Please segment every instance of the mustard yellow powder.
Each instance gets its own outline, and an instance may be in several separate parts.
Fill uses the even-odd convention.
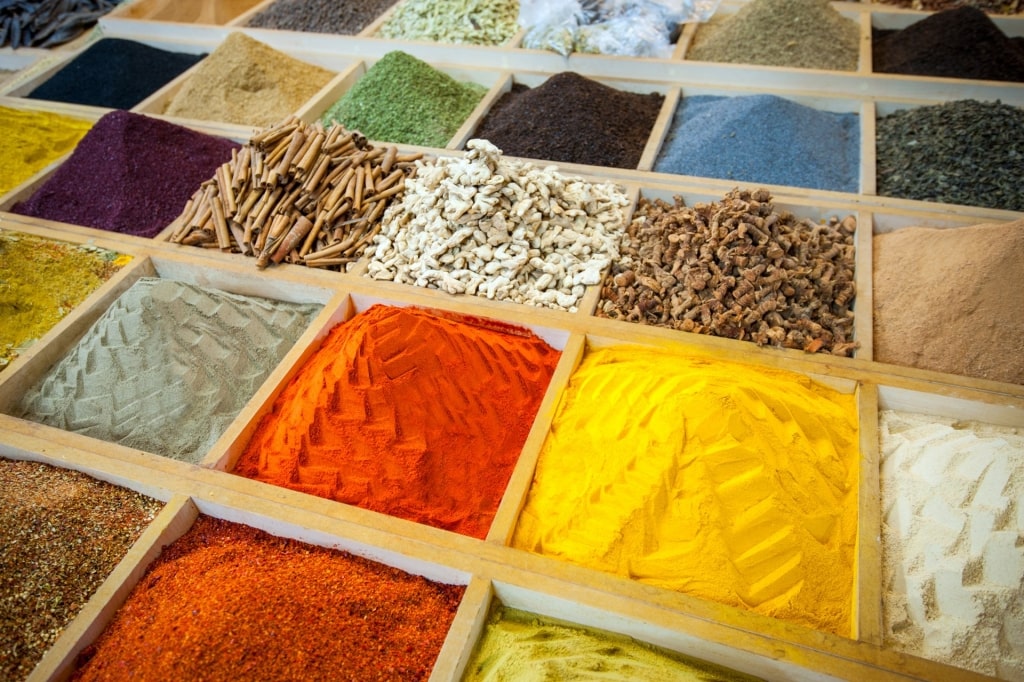
[[[92,122],[52,113],[21,110],[0,106],[0,194],[5,194],[49,164],[72,150],[92,126]]]
[[[792,373],[672,354],[658,349],[615,347],[588,351],[559,404],[513,538],[515,547],[840,635],[850,636],[857,522],[858,425],[855,399]]]
[[[131,257],[96,247],[55,241],[31,235],[0,230],[0,370],[4,369],[18,354],[46,333],[119,269],[130,261]]]

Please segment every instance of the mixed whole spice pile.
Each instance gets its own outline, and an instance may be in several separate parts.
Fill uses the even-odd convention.
[[[819,224],[775,208],[767,190],[749,191],[734,189],[719,202],[699,203],[687,208],[677,196],[674,204],[642,198],[621,249],[622,256],[612,267],[604,283],[597,316],[643,323],[787,348],[849,356],[858,345],[853,339],[854,265],[854,216]]]

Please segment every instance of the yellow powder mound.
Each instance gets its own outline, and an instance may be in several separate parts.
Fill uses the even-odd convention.
[[[840,393],[792,373],[675,355],[656,349],[617,347],[588,352],[563,396],[539,460],[534,482],[512,540],[515,547],[849,637],[857,523],[858,438],[855,396]]]

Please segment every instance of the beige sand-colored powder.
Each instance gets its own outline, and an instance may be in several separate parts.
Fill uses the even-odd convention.
[[[222,44],[198,65],[168,104],[164,113],[176,117],[267,127],[295,112],[336,75],[330,71],[294,58],[236,31],[229,35]]]

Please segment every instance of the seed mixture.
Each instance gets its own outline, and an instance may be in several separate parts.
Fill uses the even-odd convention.
[[[89,477],[82,473],[35,462],[0,459],[0,678],[7,680],[25,679],[31,671],[162,508],[161,502]]]
[[[853,339],[855,285],[853,236],[857,226],[853,216],[818,224],[774,207],[772,196],[765,190],[748,191],[735,189],[718,202],[697,203],[690,209],[677,197],[674,204],[642,197],[621,249],[622,254],[606,277],[596,312],[598,316],[754,342],[765,345],[850,356],[858,345]]]
[[[428,41],[442,43],[496,46],[506,44],[518,31],[519,0],[403,0],[377,31],[376,36],[387,39]]]
[[[304,0],[277,0],[248,20],[249,27],[345,35],[358,34],[395,3],[393,0]]]

